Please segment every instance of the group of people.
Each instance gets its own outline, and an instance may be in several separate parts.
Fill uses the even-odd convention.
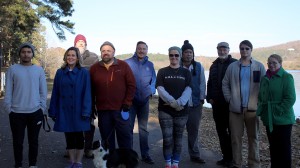
[[[281,167],[291,168],[292,164],[291,153],[291,136],[292,126],[295,122],[295,117],[293,108],[296,98],[293,76],[283,69],[281,56],[274,54],[270,55],[267,61],[268,68],[266,72],[264,65],[252,57],[253,45],[249,40],[243,40],[239,45],[241,58],[238,60],[233,59],[229,54],[229,43],[223,42],[219,43],[217,47],[219,57],[215,60],[210,68],[209,78],[207,85],[207,101],[212,104],[213,114],[220,143],[223,159],[217,162],[217,164],[234,168],[241,168],[243,163],[242,158],[242,145],[245,126],[246,130],[248,143],[248,157],[247,164],[249,168],[260,168],[259,141],[259,117],[266,128],[269,144],[271,163],[271,168],[283,168]]]
[[[115,53],[115,48],[113,44],[107,41],[100,46],[101,61],[97,55],[87,50],[87,39],[81,33],[75,37],[74,46],[67,49],[63,57],[64,63],[57,71],[55,75],[48,115],[55,122],[53,130],[64,133],[66,141],[66,149],[69,159],[68,168],[82,168],[82,157],[93,158],[92,145],[95,129],[94,119],[98,117],[98,125],[102,141],[112,150],[116,148],[133,148],[133,130],[136,118],[138,123],[141,160],[149,164],[155,164],[149,153],[148,133],[149,102],[151,98],[157,91],[159,96],[158,111],[158,117],[163,139],[163,155],[165,162],[165,168],[178,168],[181,154],[183,133],[186,127],[188,135],[188,151],[192,162],[204,164],[205,160],[201,157],[199,141],[199,129],[202,113],[202,108],[205,100],[212,105],[213,115],[223,157],[216,164],[226,167],[242,168],[242,140],[245,125],[248,139],[248,167],[253,168],[260,168],[259,143],[259,116],[265,125],[270,146],[271,167],[291,167],[291,132],[295,119],[293,107],[296,98],[293,77],[282,68],[282,58],[275,53],[268,58],[268,70],[266,71],[263,64],[254,59],[251,54],[253,49],[251,42],[247,40],[242,41],[239,46],[241,58],[237,60],[228,54],[230,50],[228,42],[221,42],[217,44],[218,57],[210,67],[207,86],[204,71],[204,67],[194,59],[195,55],[193,46],[186,39],[181,48],[176,46],[170,47],[168,51],[169,65],[158,70],[157,76],[152,62],[148,60],[148,45],[142,41],[137,42],[135,53],[132,57],[123,61],[114,57]],[[38,137],[41,126],[44,121],[43,113],[46,113],[47,89],[45,74],[42,68],[32,64],[32,59],[34,55],[34,47],[29,43],[24,43],[19,47],[20,64],[12,65],[7,71],[6,79],[5,108],[8,112],[13,139],[13,145],[16,168],[22,167],[23,153],[23,143],[26,126],[28,135],[29,151],[29,168],[36,168],[38,149]]]

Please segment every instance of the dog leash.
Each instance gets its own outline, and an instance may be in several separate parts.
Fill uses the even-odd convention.
[[[112,129],[108,136],[104,141],[104,144],[108,150],[110,145],[109,143],[109,139],[112,134],[113,134],[115,129],[113,129]],[[115,126],[113,127],[115,128]]]
[[[45,131],[46,132],[50,132],[51,130],[51,128],[48,122],[48,117],[45,113],[43,117],[43,123],[42,121],[43,128]],[[47,129],[46,127],[47,124]]]

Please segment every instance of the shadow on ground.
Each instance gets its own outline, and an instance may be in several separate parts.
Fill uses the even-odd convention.
[[[67,159],[63,157],[65,150],[65,139],[63,133],[53,132],[48,133],[41,129],[39,141],[39,149],[38,164],[37,162],[39,168],[64,168],[67,164]],[[0,167],[7,168],[12,168],[14,164],[12,141],[11,133],[9,123],[8,114],[3,112],[3,108],[0,108]],[[164,161],[162,151],[162,139],[161,130],[157,119],[155,116],[151,116],[149,120],[149,138],[150,154],[155,161],[155,165],[150,165],[140,162],[140,168],[160,168],[164,167]],[[206,150],[202,150],[202,157],[206,160],[206,164],[201,165],[196,163],[192,163],[189,161],[189,157],[187,149],[187,138],[185,132],[184,136],[182,156],[182,159],[180,163],[180,168],[215,168],[219,167],[214,163],[221,157],[213,152]],[[25,139],[24,144],[24,151],[23,155],[24,157],[24,163],[23,167],[28,167],[28,159],[27,155],[28,151],[27,139]],[[138,131],[136,127],[134,133],[134,149],[140,154],[139,150]],[[89,168],[93,168],[93,164],[91,159],[84,158],[83,163],[84,167]],[[100,139],[99,131],[97,128],[95,135],[95,139]],[[3,100],[0,100],[0,107],[2,107]],[[49,120],[51,126],[53,126],[53,122]]]

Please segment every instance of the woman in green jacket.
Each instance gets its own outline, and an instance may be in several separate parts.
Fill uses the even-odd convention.
[[[295,122],[295,117],[293,108],[296,98],[293,76],[287,72],[282,68],[282,57],[276,54],[272,54],[268,59],[268,69],[265,75],[260,84],[260,89],[258,97],[258,106],[257,115],[260,116],[262,121],[266,128],[269,143],[271,162],[271,168],[291,168],[291,136],[292,126]]]

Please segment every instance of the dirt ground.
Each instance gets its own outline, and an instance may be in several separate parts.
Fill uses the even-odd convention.
[[[187,147],[187,133],[184,131],[183,145],[181,157],[180,168],[220,168],[215,164],[217,160],[221,159],[220,151],[217,134],[216,134],[214,122],[212,118],[212,114],[210,109],[203,109],[203,112],[200,127],[200,138],[199,143],[201,142],[202,146],[201,155],[207,162],[204,164],[199,164],[190,162]],[[65,141],[63,133],[53,132],[47,133],[41,129],[39,141],[39,145],[38,168],[64,168],[67,164],[68,160],[63,157],[65,146]],[[157,98],[155,98],[150,100],[150,115],[148,127],[149,132],[149,138],[150,154],[156,163],[154,165],[150,165],[140,162],[140,168],[160,168],[164,167],[164,161],[162,151],[162,136],[157,117]],[[2,106],[3,98],[0,98],[0,168],[12,168],[14,164],[12,141],[11,133],[8,118],[8,114],[4,112]],[[292,150],[293,168],[300,168],[300,125],[296,123],[293,127],[292,138]],[[260,147],[260,153],[262,168],[268,168],[270,161],[269,155],[268,142],[265,133],[265,129],[261,124]],[[135,127],[134,134],[134,150],[140,153],[139,148],[138,131]],[[25,138],[23,155],[24,159],[24,167],[28,166],[28,160],[27,156],[28,150],[27,141]],[[246,164],[247,156],[247,141],[244,135],[243,152],[243,156],[244,164]],[[91,159],[83,158],[83,166],[86,168],[92,168],[94,167]],[[95,132],[95,140],[100,139],[100,134],[98,128]],[[51,126],[53,126],[53,122],[49,120]]]
[[[37,164],[39,168],[64,168],[67,164],[67,159],[63,157],[65,146],[65,141],[63,133],[53,132],[48,133],[41,129],[39,141],[39,149],[38,162]],[[3,99],[0,99],[0,167],[7,168],[13,168],[14,162],[11,132],[8,118],[8,114],[4,112],[2,107]],[[150,165],[140,162],[139,167],[144,168],[160,168],[164,167],[164,161],[162,151],[162,138],[161,131],[156,115],[151,115],[148,128],[150,133],[149,138],[150,154],[155,162],[155,165]],[[187,148],[187,138],[185,132],[184,136],[182,156],[182,159],[179,165],[182,168],[218,168],[218,166],[214,163],[222,157],[215,152],[208,150],[202,150],[201,153],[202,157],[206,160],[206,164],[199,164],[190,162],[188,153]],[[24,163],[23,167],[28,167],[28,156],[27,158],[28,150],[27,140],[25,136],[23,156],[25,158],[23,159]],[[139,150],[138,133],[136,127],[134,133],[134,149],[140,154]],[[91,159],[83,158],[83,166],[87,168],[92,168],[94,167]],[[100,139],[99,131],[97,128],[95,135],[95,140]],[[52,120],[49,120],[51,126],[53,126]]]

